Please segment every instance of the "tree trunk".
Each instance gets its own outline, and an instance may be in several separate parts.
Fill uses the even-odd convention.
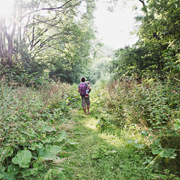
[[[3,33],[3,29],[2,31],[3,27],[2,18],[0,18],[0,54],[1,64],[4,65],[5,64],[6,56],[5,43],[5,39],[3,38],[5,38]]]
[[[1,64],[5,63],[4,62],[3,53],[3,44],[2,31],[0,29],[0,52]]]
[[[8,40],[8,62],[7,62],[10,67],[12,68],[12,62],[13,48],[13,42],[11,37],[9,37]]]

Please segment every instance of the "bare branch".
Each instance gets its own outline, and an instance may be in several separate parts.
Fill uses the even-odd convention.
[[[30,12],[24,15],[21,19],[22,19],[26,16],[33,13],[46,10],[54,10],[63,9],[65,5],[71,2],[73,0],[70,0],[66,2],[66,3],[59,7],[49,8],[44,8]]]
[[[13,19],[13,27],[11,35],[12,39],[14,37],[15,31],[17,24],[16,20],[17,22],[16,18],[17,6],[18,0],[17,0],[14,2],[14,6]]]
[[[50,25],[52,25],[47,23],[47,22],[51,22],[57,18],[60,18],[56,15],[54,18],[47,20],[45,20],[43,21],[34,17],[33,19],[37,21],[30,24],[27,24],[26,27],[33,26],[40,23],[44,23]]]
[[[144,6],[145,6],[145,2],[143,0],[139,0],[143,5]]]

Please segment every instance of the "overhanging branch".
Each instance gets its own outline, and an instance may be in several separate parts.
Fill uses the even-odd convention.
[[[44,8],[30,12],[24,15],[21,19],[21,20],[26,16],[33,13],[46,10],[54,10],[63,9],[65,5],[66,5],[72,1],[73,0],[70,0],[68,1],[61,6],[60,7],[48,8]]]
[[[145,6],[145,2],[143,0],[139,0],[143,5],[144,6]]]

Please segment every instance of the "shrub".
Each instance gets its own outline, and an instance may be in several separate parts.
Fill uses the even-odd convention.
[[[36,176],[43,170],[42,165],[45,161],[52,161],[58,157],[56,155],[61,152],[61,147],[65,142],[67,138],[66,132],[58,129],[56,125],[68,120],[69,112],[73,103],[69,103],[69,97],[76,98],[77,93],[75,91],[70,85],[60,82],[54,83],[45,83],[37,88],[36,89],[24,86],[12,87],[3,80],[0,83],[0,147],[0,179],[15,179],[19,177],[25,177]]]
[[[156,159],[157,157],[161,159],[161,164],[165,167],[169,167],[170,170],[174,172],[173,167],[176,167],[178,170],[178,163],[180,158],[179,147],[180,113],[180,98],[179,94],[180,88],[178,84],[167,78],[167,80],[162,82],[158,80],[154,79],[147,79],[142,81],[142,83],[139,83],[133,80],[124,81],[122,80],[117,80],[109,83],[107,87],[103,88],[103,92],[101,92],[101,100],[105,105],[106,112],[113,115],[112,121],[100,116],[100,123],[103,129],[108,126],[115,125],[122,128],[126,126],[130,127],[133,126],[137,127],[138,131],[143,133],[141,134],[144,138],[144,143],[149,146],[148,150],[150,150],[152,155]]]

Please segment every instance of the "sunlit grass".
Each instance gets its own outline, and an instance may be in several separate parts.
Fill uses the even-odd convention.
[[[114,130],[114,128],[112,131],[108,132],[107,131],[99,133],[98,136],[100,138],[107,143],[111,145],[113,145],[117,147],[122,146],[124,146],[130,140],[134,140],[134,141],[138,140],[139,142],[143,141],[142,137],[141,137],[140,133],[139,133],[134,130],[130,129],[130,130],[126,128],[120,131],[118,129]],[[100,131],[97,127],[98,120],[93,117],[87,116],[83,121],[84,126],[97,132],[97,131],[101,132]]]
[[[96,127],[98,120],[89,116],[88,115],[84,121],[84,126],[91,129],[95,131],[97,131],[97,127]]]
[[[124,140],[119,138],[119,137],[112,135],[107,135],[106,133],[102,133],[102,134],[97,135],[104,140],[106,142],[112,145],[119,147],[119,146],[123,146],[124,144]]]
[[[144,159],[133,145],[128,143],[128,140],[132,139],[136,140],[140,137],[138,133],[132,133],[131,130],[126,129],[122,131],[120,130],[114,133],[113,132],[101,132],[96,126],[98,120],[91,115],[89,116],[82,116],[74,117],[76,122],[76,126],[72,127],[69,136],[77,143],[75,146],[67,147],[66,151],[70,152],[71,156],[66,159],[62,164],[62,168],[64,168],[64,173],[68,172],[69,176],[65,175],[67,179],[85,179],[89,180],[104,179],[118,180],[120,179],[124,180],[135,179],[151,179],[153,175],[150,171],[152,170],[145,170],[145,165],[143,165]],[[80,114],[83,112],[80,110]]]

